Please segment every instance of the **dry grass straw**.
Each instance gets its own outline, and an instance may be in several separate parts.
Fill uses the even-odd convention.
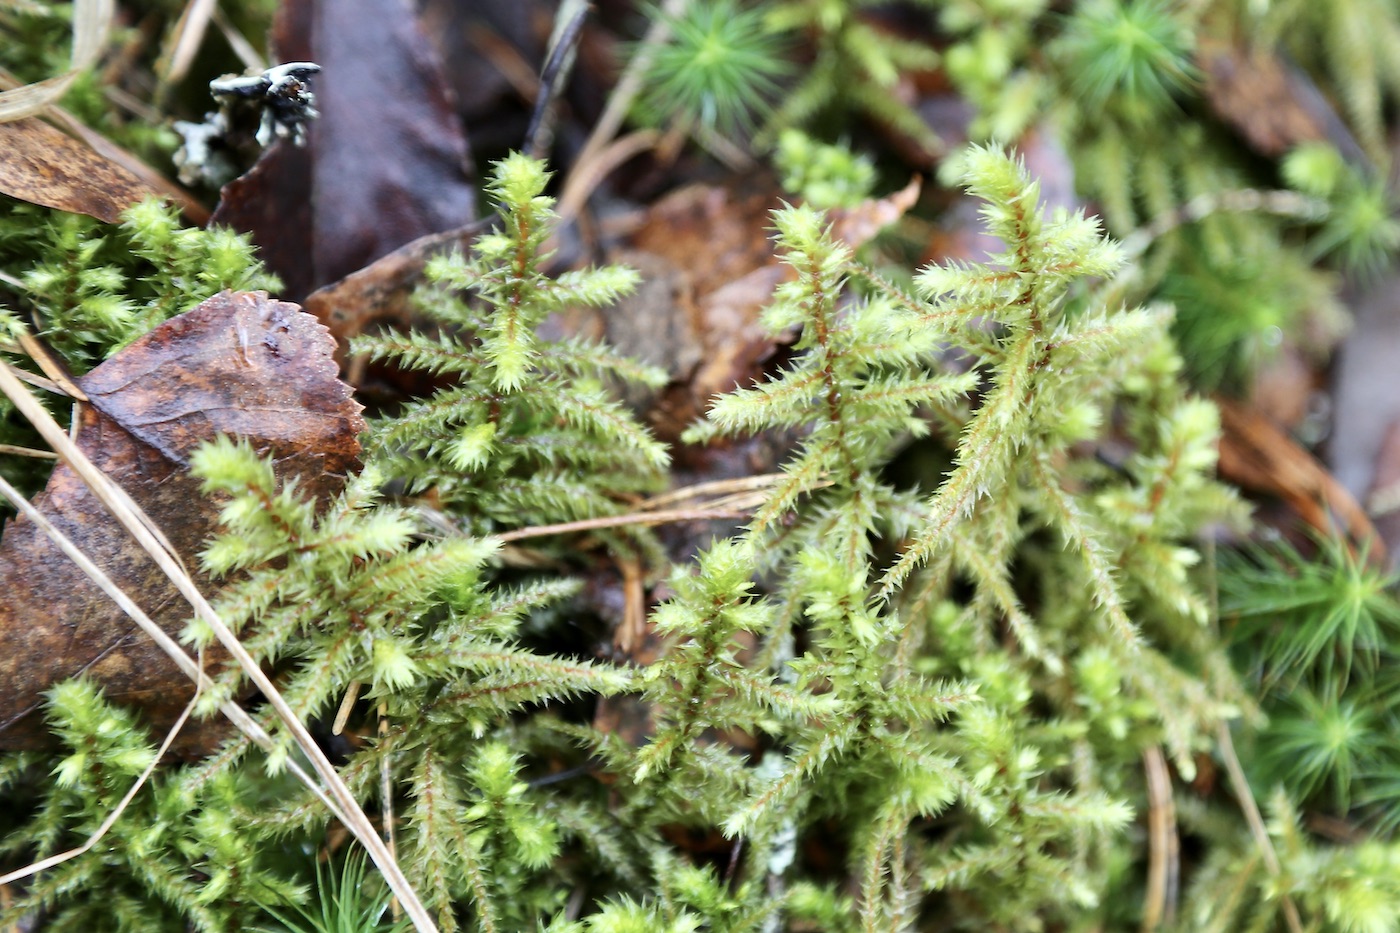
[[[0,93],[0,122],[8,122],[35,115],[62,97],[77,76],[88,69],[97,60],[114,16],[115,0],[74,0],[72,13],[73,23],[73,40],[69,69],[62,74]]]
[[[210,25],[218,0],[189,0],[167,39],[166,47],[156,67],[157,74],[162,83],[167,85],[177,83],[185,77],[202,43]]]
[[[576,216],[594,189],[606,175],[623,162],[655,145],[662,137],[654,131],[642,130],[621,139],[615,139],[635,99],[642,89],[648,69],[656,51],[670,36],[669,20],[678,16],[685,10],[688,0],[662,0],[649,28],[609,97],[603,113],[596,122],[563,187],[557,209],[563,227]]]
[[[64,462],[77,473],[114,516],[141,545],[191,605],[197,617],[207,625],[266,699],[320,779],[321,788],[299,768],[294,769],[362,844],[384,876],[392,892],[420,933],[437,930],[433,921],[387,847],[337,772],[276,688],[202,594],[166,541],[127,493],[91,463],[6,363],[0,360],[0,391],[4,392]],[[97,565],[49,526],[45,532],[167,652],[200,689],[209,682],[196,663],[105,576]],[[220,709],[257,744],[268,749],[272,740],[239,706],[227,703]],[[23,510],[32,517],[31,507]]]

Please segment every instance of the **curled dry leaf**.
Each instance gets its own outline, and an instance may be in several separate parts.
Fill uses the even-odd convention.
[[[221,433],[241,435],[275,457],[280,479],[296,479],[323,500],[338,493],[359,455],[360,407],[337,376],[332,340],[323,326],[291,304],[268,299],[265,294],[224,292],[155,329],[79,380],[91,403],[82,407],[78,444],[91,459],[129,493],[166,536],[202,585],[210,582],[196,571],[198,550],[216,528],[218,506],[202,496],[187,467],[195,447]],[[34,713],[43,691],[56,681],[82,673],[99,681],[112,699],[141,706],[157,728],[173,721],[191,695],[188,679],[31,523],[21,517],[7,526],[0,542],[0,732],[0,748],[32,747],[48,741],[42,723]],[[168,580],[70,469],[60,465],[34,504],[168,631],[178,633],[191,613]],[[202,740],[194,732],[184,741],[187,752]]]
[[[32,117],[0,123],[0,192],[30,203],[91,216],[108,223],[118,222],[122,211],[148,196],[158,195],[157,191],[128,170],[39,119]]]

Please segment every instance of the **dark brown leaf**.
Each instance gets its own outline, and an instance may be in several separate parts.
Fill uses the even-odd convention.
[[[339,491],[359,455],[360,408],[338,377],[326,328],[292,304],[269,300],[264,293],[224,293],[165,323],[90,372],[79,382],[92,404],[83,406],[77,443],[91,459],[129,493],[166,536],[191,570],[197,569],[197,552],[216,527],[217,507],[201,494],[188,470],[189,456],[197,446],[219,434],[239,434],[276,458],[279,477],[297,480],[323,500]],[[21,517],[8,526],[0,543],[0,696],[0,747],[27,747],[47,741],[40,720],[31,714],[43,690],[57,681],[83,672],[99,681],[112,699],[141,706],[157,726],[170,723],[190,697],[189,682],[116,606],[31,523]],[[69,468],[59,465],[35,505],[91,557],[168,632],[178,633],[191,613],[168,580]]]
[[[159,194],[125,168],[103,157],[87,146],[37,118],[30,117],[0,124],[0,192],[30,203],[91,216],[108,223],[118,222],[122,211],[145,198]]]
[[[673,382],[648,416],[661,437],[671,439],[704,412],[713,396],[758,379],[776,344],[758,321],[759,314],[786,271],[774,258],[771,237],[771,210],[779,206],[779,193],[769,178],[759,178],[729,187],[691,186],[675,192],[648,208],[645,221],[609,259],[638,267],[647,286],[577,330],[602,339],[628,354],[669,369]]]
[[[287,296],[300,299],[318,287],[337,280],[418,237],[465,225],[474,218],[475,191],[469,180],[466,139],[452,107],[440,67],[406,0],[292,0],[280,8],[273,39],[280,58],[318,62],[322,69],[313,84],[321,117],[312,124],[308,149],[294,152],[284,142],[267,154],[249,174],[225,187],[213,220],[252,234],[270,268],[283,278]]]

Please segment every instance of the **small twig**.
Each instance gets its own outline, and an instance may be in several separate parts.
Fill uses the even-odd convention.
[[[221,8],[216,6],[213,12],[213,20],[223,34],[231,49],[247,70],[254,71],[265,71],[269,63],[236,27],[228,19]]]
[[[161,110],[139,97],[117,86],[109,85],[103,88],[103,96],[114,105],[141,120],[154,125],[161,125],[165,118]]]
[[[653,525],[695,521],[737,520],[749,517],[752,509],[764,501],[764,494],[783,474],[765,474],[756,476],[702,483],[660,494],[643,501],[639,510],[619,516],[607,516],[548,525],[533,526],[500,533],[491,537],[505,543],[531,538],[635,525]],[[715,499],[703,507],[664,509],[656,509],[657,505],[701,499],[716,493],[729,493]]]
[[[730,520],[748,517],[749,513],[745,511],[722,509],[677,509],[652,512],[636,512],[618,516],[608,516],[549,525],[535,526],[515,530],[491,536],[497,540],[506,543],[524,539],[634,525],[651,525],[693,521]]]
[[[87,840],[80,846],[48,857],[0,877],[0,886],[4,886],[82,855],[91,849],[107,833],[147,781],[185,724],[193,710],[199,694],[198,689],[167,734],[156,755],[116,806]]]
[[[565,183],[560,199],[561,206],[567,203],[581,205],[597,181],[589,180],[592,173],[591,164],[614,139],[641,88],[655,51],[670,35],[669,21],[680,16],[689,0],[665,0],[631,60],[614,89],[603,112],[574,164],[574,169]]]
[[[1217,728],[1217,742],[1234,792],[1268,872],[1275,877],[1281,876],[1282,868],[1255,799],[1249,786],[1234,748],[1228,723],[1222,721]],[[1303,925],[1297,907],[1288,893],[1280,891],[1285,919],[1291,933],[1303,933]]]
[[[339,708],[331,729],[333,735],[341,735],[359,695],[362,685],[360,681],[356,680],[349,683]]]
[[[21,381],[40,389],[58,395],[65,395],[64,390],[52,381],[39,375],[15,368],[12,373]],[[15,352],[19,352],[17,347]]]
[[[632,656],[634,651],[642,646],[646,633],[647,610],[646,605],[642,561],[634,554],[619,556],[616,562],[622,575],[623,611],[622,619],[614,634],[613,643],[623,656]]]
[[[706,124],[700,123],[693,127],[689,135],[708,153],[732,172],[752,172],[758,165],[757,160],[747,151]]]
[[[1188,223],[1197,222],[1218,213],[1260,212],[1302,221],[1318,221],[1328,214],[1326,201],[1286,190],[1261,191],[1254,189],[1238,189],[1197,195],[1180,207],[1155,218],[1145,226],[1134,231],[1122,240],[1121,247],[1129,260],[1135,260],[1156,240],[1167,233]]]
[[[90,401],[85,393],[73,382],[66,369],[42,341],[28,333],[21,333],[15,336],[20,346],[41,370],[58,388],[60,392],[78,401],[85,402]]]
[[[28,457],[39,459],[57,459],[58,455],[50,451],[30,448],[7,444],[0,444],[0,454],[4,454]]]
[[[769,473],[730,479],[709,481],[682,487],[647,498],[641,505],[642,509],[653,510],[660,506],[685,501],[690,501],[711,496],[731,496],[737,493],[750,493],[769,490],[786,475],[781,473]]]
[[[565,919],[571,922],[576,920],[580,916],[589,888],[583,884],[578,884],[574,888],[567,903],[564,913]]]
[[[169,37],[167,46],[155,68],[156,74],[162,85],[166,86],[177,83],[185,77],[204,39],[214,11],[217,7],[218,0],[189,0],[182,12]]]
[[[539,98],[540,80],[535,67],[516,47],[487,25],[477,22],[467,28],[470,45],[501,75],[523,104],[530,104]]]
[[[381,755],[380,764],[380,772],[381,816],[385,841],[391,856],[397,860],[397,844],[391,766],[388,752]],[[381,701],[378,707],[378,724],[377,731],[381,744],[387,736],[389,729],[386,703]],[[403,911],[396,896],[391,898],[390,905],[393,918],[397,924]]]
[[[1148,823],[1150,847],[1149,856],[1148,883],[1141,927],[1145,933],[1158,929],[1163,923],[1171,926],[1175,917],[1179,878],[1179,840],[1170,774],[1161,747],[1153,745],[1143,751],[1143,761],[1149,801]]]
[[[572,0],[578,8],[561,30],[557,30],[547,62],[541,74],[533,112],[525,134],[524,151],[533,158],[540,159],[546,155],[552,139],[552,132],[549,122],[554,102],[560,94],[574,63],[576,46],[581,35],[583,24],[590,10],[588,3]],[[571,3],[566,0],[559,11],[562,16]]]
[[[714,499],[707,504],[710,509],[752,511],[765,503],[768,497],[765,490],[756,490],[748,493],[739,493]],[[827,488],[834,484],[830,481],[821,481],[812,484],[811,491]]]
[[[60,426],[12,374],[11,368],[0,360],[0,388],[9,398],[69,466],[79,474],[113,515],[142,546],[195,610],[195,615],[208,626],[265,699],[306,756],[339,807],[341,819],[367,851],[384,876],[391,890],[399,897],[420,933],[438,929],[400,868],[388,852],[373,825],[330,761],[262,668],[214,610],[163,537],[152,526],[126,492],[92,464],[85,454],[67,437]]]
[[[624,136],[608,144],[586,163],[577,160],[562,191],[556,210],[559,227],[564,227],[576,217],[593,191],[602,180],[619,166],[636,156],[655,147],[663,135],[656,129],[642,129]]]

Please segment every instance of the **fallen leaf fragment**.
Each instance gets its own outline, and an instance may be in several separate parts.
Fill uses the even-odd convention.
[[[651,409],[648,419],[661,437],[671,439],[704,413],[712,396],[759,379],[776,343],[759,322],[760,312],[787,271],[775,258],[771,237],[771,211],[780,205],[780,193],[770,178],[760,177],[728,186],[690,186],[676,191],[647,208],[645,220],[608,259],[641,269],[644,287],[605,312],[579,312],[596,319],[565,321],[565,329],[603,340],[627,354],[668,369],[673,383]]]
[[[279,478],[296,480],[323,500],[339,492],[359,455],[360,407],[337,376],[332,341],[324,327],[294,305],[268,299],[265,294],[224,292],[158,327],[83,377],[79,385],[91,400],[80,415],[78,446],[137,501],[193,572],[199,550],[216,528],[218,506],[204,497],[187,467],[193,449],[219,434],[238,434],[275,457]],[[190,697],[189,680],[30,522],[20,517],[8,525],[0,542],[0,722],[0,748],[36,747],[49,742],[41,721],[33,712],[44,690],[56,681],[84,673],[101,683],[110,698],[140,706],[158,729],[174,720]],[[34,505],[93,559],[168,632],[179,633],[191,612],[147,554],[129,537],[70,468],[59,465]],[[181,739],[187,752],[201,743],[198,732]],[[210,582],[196,571],[201,586]]]
[[[123,210],[158,192],[122,166],[100,155],[87,146],[37,118],[30,117],[0,124],[0,192],[29,203],[91,216],[108,223],[117,223]]]

